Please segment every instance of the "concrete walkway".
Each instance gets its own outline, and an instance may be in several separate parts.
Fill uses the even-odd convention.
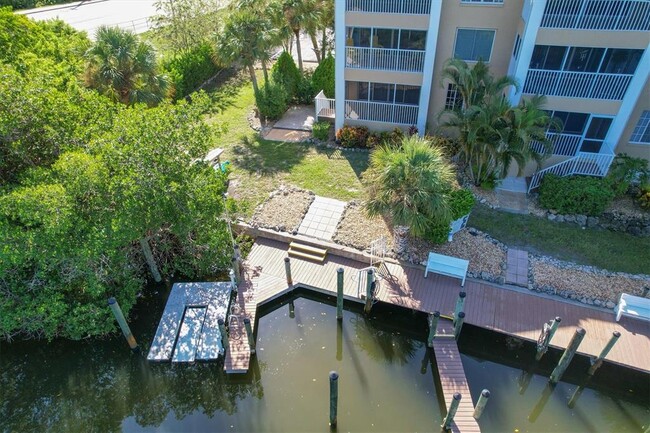
[[[339,221],[345,208],[346,203],[344,202],[324,197],[316,196],[302,222],[297,233],[325,240],[331,240],[336,230]]]
[[[273,128],[305,131],[312,131],[312,126],[314,122],[314,107],[310,105],[306,106],[303,105],[299,106],[292,106],[287,110],[280,120],[277,121],[273,126]]]
[[[507,252],[506,269],[506,283],[526,287],[528,286],[528,267],[529,263],[527,251],[509,248]]]
[[[522,177],[506,177],[495,190],[498,202],[498,205],[502,210],[514,213],[529,214],[528,209],[527,188],[526,179]]]

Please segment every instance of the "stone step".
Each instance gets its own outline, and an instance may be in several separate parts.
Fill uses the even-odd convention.
[[[289,244],[289,250],[304,252],[317,256],[325,256],[327,253],[327,249],[320,248],[306,244],[300,243],[294,241]]]

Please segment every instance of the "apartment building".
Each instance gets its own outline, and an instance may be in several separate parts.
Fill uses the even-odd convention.
[[[367,126],[372,130],[385,130],[416,125],[421,133],[436,126],[439,112],[457,103],[455,88],[441,81],[441,72],[447,58],[456,57],[471,63],[480,60],[488,63],[493,75],[514,75],[521,85],[520,91],[511,90],[508,96],[513,104],[531,95],[542,94],[548,96],[546,108],[563,121],[562,132],[548,134],[554,139],[554,150],[541,173],[535,174],[535,167],[526,167],[526,176],[533,176],[532,188],[544,173],[605,175],[616,153],[623,152],[638,157],[650,158],[650,0],[336,0],[336,94],[334,100],[326,100],[321,94],[317,100],[317,111],[333,113],[337,130],[345,124]]]

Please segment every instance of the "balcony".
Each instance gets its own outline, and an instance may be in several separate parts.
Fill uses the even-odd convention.
[[[418,106],[414,105],[396,104],[351,100],[345,100],[345,119],[373,122],[390,123],[409,126],[417,124],[418,110]],[[315,113],[317,118],[335,118],[335,100],[331,98],[326,98],[322,91],[315,97]]]
[[[351,12],[360,12],[394,14],[403,14],[426,15],[430,14],[431,6],[431,0],[346,0],[346,11]]]
[[[529,69],[523,89],[523,93],[578,98],[600,99],[611,100],[622,100],[631,80],[634,75],[624,74],[593,73]]]
[[[356,69],[386,70],[388,71],[411,72],[423,72],[424,64],[425,51],[421,50],[388,49],[382,48],[351,47],[346,47],[346,67]]]
[[[541,28],[617,31],[650,31],[650,3],[646,0],[580,0],[576,1],[556,0],[548,0],[541,23]]]
[[[575,156],[580,148],[582,143],[583,138],[582,135],[546,132],[546,137],[553,142],[552,153],[553,155],[568,156]],[[535,141],[531,143],[531,147],[538,152],[543,152],[543,146]]]

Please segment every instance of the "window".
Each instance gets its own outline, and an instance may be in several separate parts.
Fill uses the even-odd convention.
[[[576,47],[572,47],[569,51],[565,65],[564,70],[580,72],[597,72],[606,49],[602,48]]]
[[[650,144],[650,110],[645,110],[641,115],[637,124],[634,129],[629,142],[635,143],[642,144]]]
[[[567,47],[558,46],[536,45],[531,58],[530,68],[534,69],[557,70],[561,70]]]
[[[489,63],[494,38],[495,34],[495,30],[470,29],[457,29],[456,41],[454,51],[454,57],[467,61],[477,61],[482,60]]]
[[[521,39],[519,34],[516,35],[516,37],[513,52],[513,56],[515,60],[517,60],[519,56],[519,52],[521,45]]]
[[[585,152],[598,153],[606,136],[613,119],[606,117],[592,117],[580,150],[580,151]]]
[[[358,27],[360,28],[353,28],[351,32],[351,37],[353,46],[358,47],[370,47],[371,39],[371,28],[364,28]]]
[[[461,3],[480,4],[480,3],[489,4],[502,4],[503,2],[503,0],[461,0]]]
[[[562,125],[561,133],[569,134],[582,135],[585,129],[587,122],[589,118],[589,114],[585,113],[578,113],[559,111],[555,111],[552,115],[552,117],[561,121]]]
[[[393,85],[384,83],[371,83],[370,86],[371,91],[370,94],[370,101],[375,102],[390,103],[393,99]]]
[[[379,48],[392,49],[425,50],[427,33],[426,31],[400,29],[380,28],[348,27],[347,30],[348,40],[347,45],[360,48]]]
[[[602,73],[633,74],[638,66],[641,57],[643,53],[643,50],[625,49],[608,49],[600,69],[601,74]]]
[[[346,100],[365,101],[383,103],[406,105],[419,105],[421,87],[417,86],[385,83],[346,81]]]
[[[450,110],[454,110],[462,108],[462,97],[458,90],[456,85],[449,83],[448,85],[446,98],[445,103],[445,109]]]
[[[399,30],[395,29],[373,29],[374,33],[372,46],[376,48],[383,48],[392,49],[398,47],[399,34]]]
[[[426,31],[408,30],[401,30],[400,41],[399,49],[420,50],[424,50],[426,43]]]
[[[395,103],[398,104],[415,105],[419,105],[420,95],[420,86],[400,85],[396,85],[395,98]]]

